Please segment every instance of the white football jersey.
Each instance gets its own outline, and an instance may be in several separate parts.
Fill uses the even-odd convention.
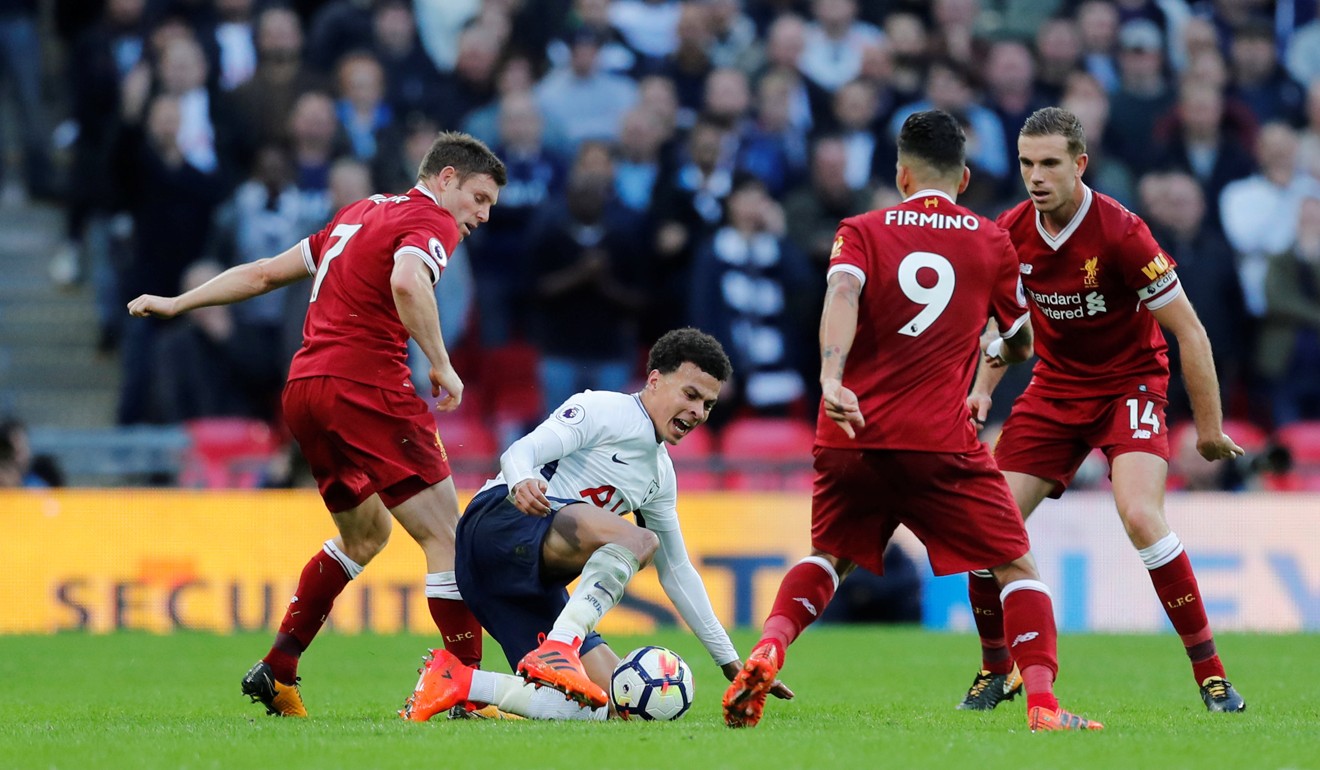
[[[553,502],[585,502],[621,515],[637,511],[648,529],[655,531],[678,530],[676,481],[673,465],[663,441],[657,440],[654,426],[638,395],[605,391],[586,391],[569,398],[535,430],[509,448],[514,455],[522,442],[545,445],[547,431],[559,440],[560,448],[549,448],[554,459],[516,474],[526,478],[531,470],[547,480],[546,496]],[[482,488],[516,483],[523,478],[506,479],[510,468],[502,463],[501,474]],[[542,450],[532,456],[547,457]]]

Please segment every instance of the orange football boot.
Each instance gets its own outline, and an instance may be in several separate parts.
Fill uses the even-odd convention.
[[[755,648],[726,691],[723,701],[724,722],[731,728],[754,727],[760,722],[767,696],[777,677],[781,665],[774,647],[769,644],[761,644]]]
[[[439,713],[448,711],[456,705],[464,703],[470,690],[473,669],[461,663],[455,656],[443,649],[432,649],[424,660],[423,668],[419,669],[419,678],[412,695],[407,700],[403,709],[398,712],[402,719],[423,723]]]
[[[258,661],[243,678],[241,684],[242,693],[250,698],[252,702],[260,702],[266,707],[268,715],[301,718],[306,718],[308,714],[303,703],[297,681],[290,685],[283,684],[275,679],[269,664],[264,661]]]
[[[1071,713],[1061,708],[1053,709],[1038,706],[1030,709],[1028,713],[1029,728],[1033,733],[1039,731],[1068,730],[1102,730],[1105,726],[1098,721],[1090,720]]]
[[[535,686],[548,686],[565,694],[567,698],[582,705],[596,708],[607,705],[608,699],[605,691],[588,677],[578,654],[577,646],[542,638],[540,645],[523,657],[516,667],[516,673]]]

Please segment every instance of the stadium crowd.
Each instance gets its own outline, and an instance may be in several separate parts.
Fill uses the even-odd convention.
[[[972,183],[959,202],[992,217],[1023,198],[1016,157],[1016,135],[1025,117],[1044,105],[1062,105],[1082,118],[1090,144],[1086,183],[1141,214],[1179,266],[1179,275],[1210,336],[1227,413],[1265,431],[1320,418],[1320,16],[1313,0],[222,0],[0,0],[0,36],[18,115],[27,195],[60,201],[67,213],[67,245],[51,258],[52,279],[95,288],[102,351],[119,355],[123,372],[117,419],[122,426],[228,415],[274,419],[289,359],[298,345],[309,286],[294,286],[240,306],[212,308],[169,322],[128,318],[123,303],[142,293],[174,295],[228,266],[272,255],[323,226],[337,209],[368,194],[405,192],[437,130],[462,130],[486,141],[507,164],[509,180],[491,217],[454,254],[437,288],[443,329],[468,388],[463,407],[499,425],[501,446],[565,397],[584,388],[617,390],[639,381],[643,352],[667,329],[694,324],[721,339],[735,366],[714,425],[748,415],[813,419],[818,398],[816,335],[834,229],[841,218],[894,203],[895,135],[908,114],[937,106],[957,116],[967,134]],[[1019,366],[1002,388],[991,419],[1001,420],[1031,374]],[[1174,362],[1169,411],[1171,424],[1190,416]],[[62,83],[54,99],[41,99],[47,82]]]

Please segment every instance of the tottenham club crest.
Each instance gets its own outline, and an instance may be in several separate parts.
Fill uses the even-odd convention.
[[[585,410],[580,406],[576,404],[568,404],[558,410],[555,416],[558,421],[570,425],[575,425],[581,422],[585,415]]]

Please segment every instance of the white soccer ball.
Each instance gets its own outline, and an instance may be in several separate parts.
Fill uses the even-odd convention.
[[[622,659],[611,678],[611,698],[619,715],[625,719],[638,718],[645,720],[665,721],[678,719],[690,709],[694,692],[694,684],[691,672],[679,655],[668,649],[656,646],[645,646],[632,651]]]

